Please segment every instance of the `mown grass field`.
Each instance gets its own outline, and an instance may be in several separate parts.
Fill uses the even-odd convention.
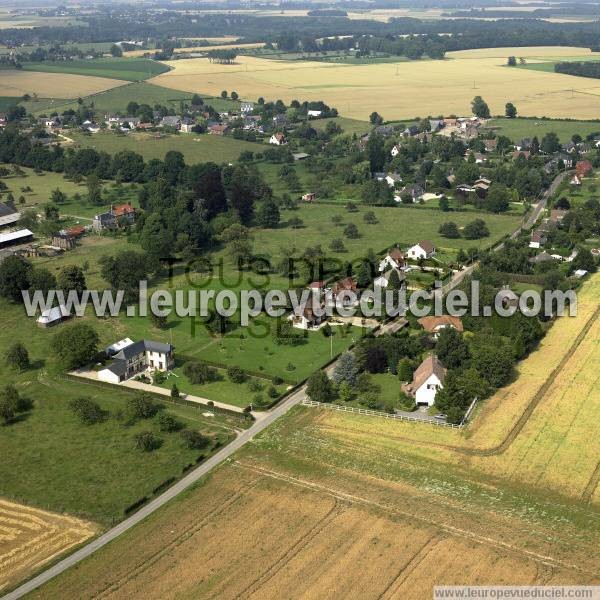
[[[92,523],[64,515],[49,512],[0,499],[0,522],[3,533],[3,543],[0,549],[0,591],[17,583],[39,569],[45,564],[64,552],[82,543],[96,534],[98,527]]]
[[[499,135],[503,135],[516,142],[524,138],[537,136],[540,141],[547,133],[552,132],[556,133],[563,144],[569,142],[574,134],[579,134],[585,139],[587,135],[594,134],[600,134],[600,121],[581,121],[546,119],[522,118],[513,119],[501,118],[493,118],[487,122],[486,126],[494,130]]]
[[[109,58],[86,59],[63,61],[51,61],[24,63],[23,70],[50,73],[70,74],[100,77],[130,81],[137,81],[144,80],[168,71],[168,67],[156,61],[142,58]]]
[[[279,256],[282,248],[295,247],[301,251],[307,247],[320,244],[327,254],[343,261],[363,256],[369,247],[377,253],[395,244],[408,247],[423,239],[428,239],[443,249],[457,250],[461,248],[487,246],[517,228],[521,218],[517,215],[500,215],[471,211],[446,213],[438,210],[421,207],[369,207],[362,204],[357,212],[348,212],[343,205],[319,204],[303,204],[296,211],[282,210],[282,225],[274,230],[258,230],[255,234],[255,249],[274,257]],[[479,240],[447,239],[440,236],[438,232],[439,226],[446,221],[454,221],[460,227],[477,218],[482,218],[487,224],[490,231],[490,237]],[[344,227],[350,223],[356,223],[361,238],[348,240],[344,235]],[[336,238],[343,239],[347,253],[332,253],[329,249],[330,242]],[[378,219],[377,224],[365,224],[363,217],[367,211],[373,211]],[[286,226],[288,219],[298,216],[303,222],[303,226],[296,229]],[[336,226],[331,219],[336,216],[342,216],[342,223]]]
[[[600,84],[589,79],[522,69],[505,68],[507,56],[522,56],[533,63],[537,57],[592,56],[590,49],[565,47],[483,49],[447,53],[447,60],[407,61],[367,65],[355,65],[308,61],[276,62],[265,58],[239,56],[234,65],[217,65],[203,58],[168,62],[172,70],[151,80],[155,84],[191,92],[202,92],[217,95],[223,89],[236,90],[241,98],[254,101],[260,96],[293,100],[322,100],[338,109],[343,116],[366,120],[374,109],[387,119],[409,119],[416,115],[469,114],[472,97],[479,94],[487,101],[493,114],[503,114],[506,101],[514,102],[521,115],[589,119],[597,118],[595,95],[600,95]]]
[[[12,193],[15,199],[16,206],[21,212],[30,208],[36,208],[39,212],[45,204],[51,202],[51,193],[58,188],[67,195],[67,201],[58,205],[60,216],[76,220],[83,216],[82,224],[88,224],[95,214],[101,213],[110,208],[111,203],[123,203],[129,201],[135,205],[137,201],[135,189],[126,184],[116,188],[112,182],[104,182],[103,187],[105,194],[106,203],[101,205],[91,205],[87,200],[87,189],[85,182],[77,183],[64,178],[63,174],[43,171],[36,174],[32,169],[23,166],[24,176],[11,175],[1,179],[7,186],[6,194]],[[25,204],[20,204],[18,200],[22,195],[25,199]],[[28,186],[32,191],[24,191]],[[75,194],[79,194],[80,198],[76,199]]]
[[[46,73],[22,70],[3,70],[0,79],[0,96],[7,97],[11,96],[20,98],[26,94],[43,98],[75,99],[96,94],[103,91],[123,85],[123,80],[112,78],[64,73],[53,75]]]
[[[119,135],[107,131],[90,135],[74,132],[69,134],[79,147],[90,147],[113,154],[123,150],[130,150],[141,154],[146,161],[154,158],[163,159],[168,151],[181,151],[187,164],[211,161],[218,163],[236,161],[242,151],[261,152],[266,147],[262,144],[240,140],[229,137],[205,134],[201,135],[193,134],[164,134],[157,138],[153,133],[133,133],[125,135]]]
[[[139,81],[125,84],[93,95],[86,98],[87,103],[93,103],[95,108],[102,114],[111,113],[119,113],[124,114],[128,103],[133,99],[139,102],[147,103],[152,106],[159,104],[166,106],[180,112],[182,102],[190,104],[192,93],[173,90],[152,84],[145,81]],[[61,112],[68,109],[76,110],[78,106],[77,101],[60,95],[56,98],[38,98],[22,103],[29,112],[36,114],[51,112],[55,110]],[[239,107],[239,103],[226,99],[210,97],[201,93],[202,97],[217,110],[222,111],[231,109],[235,107]]]

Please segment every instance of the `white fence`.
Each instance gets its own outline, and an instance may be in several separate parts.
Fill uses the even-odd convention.
[[[414,422],[452,428],[461,429],[465,424],[453,424],[442,421],[422,419],[416,417],[412,417],[404,415],[392,414],[373,410],[341,405],[325,403],[321,403],[304,398],[301,403],[302,405],[318,407],[342,412],[346,412],[397,420]]]

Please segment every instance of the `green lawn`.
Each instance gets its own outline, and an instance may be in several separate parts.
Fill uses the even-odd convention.
[[[89,223],[95,214],[108,210],[111,203],[137,202],[137,196],[135,189],[126,184],[117,187],[111,182],[103,182],[103,192],[104,204],[96,206],[87,202],[87,190],[85,182],[77,183],[64,178],[63,174],[43,171],[37,174],[30,168],[23,167],[26,176],[17,176],[13,175],[1,179],[8,187],[7,193],[12,193],[18,208],[22,211],[28,208],[42,206],[50,201],[52,191],[58,188],[68,196],[67,202],[57,205],[61,216],[71,215],[76,221],[78,217],[86,217],[80,221],[83,225]],[[17,201],[21,195],[25,198],[25,204],[21,204]],[[32,191],[22,191],[25,187],[30,187]],[[81,199],[74,199],[75,194],[79,194]]]
[[[189,103],[193,94],[159,86],[143,81],[139,81],[114,88],[85,98],[87,104],[93,103],[95,109],[102,113],[124,113],[127,105],[132,100],[151,105],[160,104],[179,111],[182,102]],[[55,110],[59,112],[69,109],[78,109],[77,100],[61,99],[38,99],[22,103],[29,112],[36,114]],[[206,103],[211,104],[218,112],[240,106],[239,103],[200,94],[204,98]]]
[[[514,119],[500,118],[494,118],[488,121],[487,126],[494,128],[497,134],[506,136],[515,142],[527,137],[537,136],[540,141],[545,134],[549,132],[553,132],[557,134],[561,142],[565,143],[569,141],[574,134],[578,134],[585,138],[588,134],[600,133],[600,121],[586,121],[528,118],[518,118]]]
[[[242,151],[249,150],[257,153],[264,149],[263,145],[227,137],[205,134],[166,134],[163,138],[156,139],[151,133],[133,133],[126,135],[118,135],[113,132],[106,131],[91,135],[75,132],[67,134],[74,139],[79,147],[90,147],[113,154],[123,150],[130,150],[140,153],[146,161],[154,158],[163,159],[167,151],[181,151],[188,164],[212,161],[219,163],[236,161]]]
[[[360,206],[358,212],[349,212],[342,206],[319,204],[308,205],[304,204],[294,211],[282,210],[282,225],[274,230],[257,229],[255,233],[255,248],[274,258],[281,256],[281,248],[295,247],[301,252],[306,247],[320,244],[328,254],[344,261],[362,256],[369,247],[377,253],[397,243],[406,248],[422,239],[428,239],[443,248],[455,249],[486,246],[517,228],[521,218],[517,214],[501,215],[472,211],[444,213],[438,210],[421,207],[376,207]],[[490,237],[479,240],[447,239],[440,236],[438,232],[439,226],[446,221],[454,221],[460,227],[476,218],[483,218],[490,231]],[[361,235],[360,239],[347,239],[343,234],[344,226],[349,223],[355,223]],[[329,243],[336,238],[341,238],[346,248],[346,253],[333,254],[329,249]],[[303,227],[295,229],[285,226],[290,217],[299,217],[304,223]],[[366,224],[362,218],[367,211],[373,211],[378,219],[378,224]],[[331,218],[338,215],[342,217],[342,225],[333,225]]]
[[[114,58],[85,59],[64,61],[48,61],[33,63],[23,63],[23,70],[53,73],[65,73],[101,77],[131,81],[142,81],[170,70],[167,66],[159,62],[143,58]]]
[[[0,111],[4,112],[6,111],[11,107],[17,104],[19,100],[20,99],[16,97],[4,96],[0,98]]]
[[[176,384],[180,392],[234,405],[243,408],[253,403],[255,396],[259,393],[265,405],[274,400],[266,394],[272,384],[271,380],[249,376],[246,381],[240,384],[234,383],[228,378],[224,369],[217,369],[220,379],[204,384],[192,384],[184,374],[181,360],[177,360],[177,365],[168,379],[160,385],[166,389],[171,389],[172,385]],[[280,395],[286,388],[285,384],[275,387]],[[262,389],[251,389],[252,385],[258,386]]]
[[[2,360],[0,364],[0,375],[4,384],[13,382],[22,394],[34,402],[34,408],[15,423],[0,426],[0,454],[11,459],[0,464],[0,495],[52,510],[84,516],[105,525],[123,517],[124,508],[146,495],[167,478],[181,476],[183,467],[196,459],[203,451],[186,449],[178,433],[161,433],[155,419],[140,422],[128,428],[113,417],[103,423],[91,426],[82,425],[68,409],[68,401],[79,396],[91,396],[114,415],[132,395],[117,388],[108,389],[75,381],[59,380],[52,375],[56,370],[53,362],[52,339],[58,330],[44,330],[37,327],[34,319],[27,318],[18,306],[2,301],[3,326],[0,330],[0,356],[14,341],[22,341],[28,349],[33,368],[20,374],[8,369]],[[240,427],[241,421],[232,417],[204,417],[199,409],[169,405],[168,398],[164,398],[167,409],[189,427],[198,429],[214,440],[226,441],[231,438],[233,424]],[[137,431],[151,429],[162,439],[163,445],[153,453],[142,453],[133,448],[133,437]]]

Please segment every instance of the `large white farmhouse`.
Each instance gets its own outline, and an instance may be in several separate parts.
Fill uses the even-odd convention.
[[[119,350],[112,356],[113,360],[107,367],[98,372],[98,380],[117,384],[145,370],[158,370],[163,371],[174,368],[173,345],[147,340],[141,340],[133,343],[125,344],[118,343],[108,348],[109,352],[112,347]],[[131,341],[127,339],[122,342]]]

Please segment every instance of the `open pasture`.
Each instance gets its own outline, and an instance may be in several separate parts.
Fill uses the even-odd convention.
[[[145,160],[158,159],[164,159],[166,153],[170,151],[180,151],[183,155],[187,164],[211,161],[217,163],[237,161],[242,151],[248,150],[256,153],[264,150],[264,146],[258,143],[239,140],[233,138],[213,135],[178,134],[133,133],[126,135],[118,135],[113,132],[107,131],[94,134],[90,136],[77,132],[69,135],[76,141],[78,147],[89,147],[112,154],[125,150],[135,151],[143,156]]]
[[[10,586],[25,578],[66,551],[80,544],[97,533],[98,527],[92,523],[68,516],[49,512],[15,503],[0,498],[0,592]]]
[[[306,247],[320,244],[325,252],[342,260],[351,260],[365,255],[366,249],[371,248],[377,253],[397,243],[407,247],[423,239],[432,240],[440,249],[447,248],[454,252],[460,248],[487,246],[518,227],[521,217],[515,214],[499,215],[475,211],[447,212],[417,206],[379,207],[360,205],[358,212],[348,212],[343,203],[335,204],[302,204],[297,210],[282,210],[281,215],[281,226],[274,230],[257,230],[255,234],[255,245],[260,252],[278,258],[282,248],[295,247],[301,251]],[[476,218],[483,218],[490,231],[490,237],[479,240],[450,239],[444,238],[438,233],[439,226],[446,221],[455,221],[460,228]],[[333,254],[329,249],[329,243],[336,238],[342,239],[347,250],[345,253]],[[350,223],[356,223],[360,236],[357,240],[344,237],[344,227]],[[295,229],[286,226],[288,220],[296,217],[303,221],[303,226]],[[379,223],[369,224],[364,222],[364,213],[373,211]],[[341,224],[334,224],[331,219],[337,216],[343,217]]]
[[[66,73],[57,74],[36,72],[23,70],[3,70],[0,79],[0,96],[9,96],[20,97],[27,94],[44,98],[74,98],[89,96],[122,85],[123,81],[116,79]]]
[[[217,95],[224,89],[237,91],[241,98],[256,101],[257,97],[308,100],[322,100],[335,107],[345,116],[366,120],[375,109],[387,119],[408,119],[416,115],[469,114],[471,99],[480,94],[489,104],[493,114],[503,114],[505,102],[514,102],[521,115],[589,119],[597,118],[596,96],[600,95],[600,83],[595,84],[593,80],[558,74],[505,67],[507,56],[514,55],[535,61],[536,57],[591,56],[590,49],[566,47],[526,47],[474,50],[448,53],[445,61],[425,60],[365,65],[355,65],[305,61],[284,62],[248,56],[239,56],[234,65],[219,65],[202,58],[167,62],[172,70],[152,79],[152,83],[190,92],[202,92]]]
[[[72,74],[130,81],[138,81],[147,79],[167,71],[168,67],[158,62],[142,58],[111,58],[86,59],[63,61],[51,61],[24,63],[23,70],[28,71],[64,74]]]

